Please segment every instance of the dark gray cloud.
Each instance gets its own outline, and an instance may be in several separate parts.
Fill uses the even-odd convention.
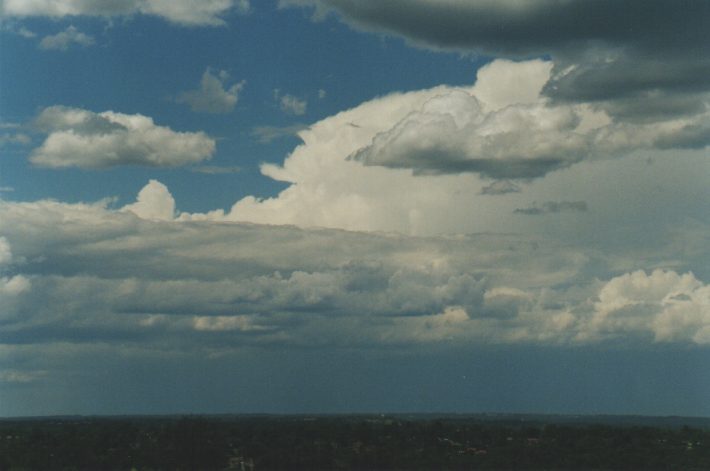
[[[444,48],[475,49],[487,54],[535,54],[598,43],[635,47],[641,50],[672,49],[689,47],[699,52],[708,39],[706,31],[710,28],[710,5],[702,0],[685,1],[681,4],[672,0],[631,0],[620,2],[616,0],[575,0],[562,2],[551,0],[530,0],[523,2],[512,0],[489,1],[485,0],[462,1],[456,0],[395,0],[384,2],[377,0],[281,0],[282,5],[315,6],[321,14],[331,9],[341,14],[346,20],[366,29],[394,33],[431,46]]]
[[[518,185],[509,180],[499,180],[493,182],[486,186],[482,188],[480,194],[483,195],[499,195],[513,193],[518,193],[521,191]]]
[[[457,0],[396,0],[384,2],[376,0],[282,0],[281,5],[314,6],[318,15],[336,12],[349,23],[364,30],[399,35],[417,44],[433,48],[475,52],[479,54],[517,58],[551,54],[557,65],[557,78],[545,91],[552,97],[563,100],[584,101],[592,99],[600,102],[652,92],[662,94],[691,93],[710,89],[708,49],[710,45],[710,4],[703,0],[676,1],[672,0],[572,0],[568,1],[538,0],[461,1]],[[655,95],[644,95],[637,99],[656,99]],[[570,66],[578,67],[570,74]]]

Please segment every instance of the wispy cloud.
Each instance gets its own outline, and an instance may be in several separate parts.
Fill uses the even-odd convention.
[[[273,126],[258,126],[252,129],[251,135],[257,138],[259,142],[266,144],[278,139],[295,136],[300,132],[308,128],[308,126],[304,124],[295,124],[288,126],[281,127]]]
[[[280,89],[276,89],[274,92],[274,97],[283,112],[294,115],[300,116],[306,113],[308,102],[305,100],[289,94],[282,94]]]
[[[195,167],[190,167],[191,172],[213,175],[230,174],[239,173],[241,170],[241,168],[237,166],[199,166]]]
[[[584,212],[588,211],[588,206],[586,202],[582,201],[550,201],[544,203],[540,206],[534,205],[527,208],[519,208],[514,210],[514,213],[518,214],[534,216],[538,215],[562,213],[563,212]]]
[[[50,50],[55,50],[66,51],[73,45],[77,45],[85,47],[90,46],[95,44],[95,40],[93,37],[81,32],[75,27],[72,25],[63,31],[56,34],[44,37],[39,44],[39,49]]]
[[[215,74],[208,68],[203,74],[199,88],[195,90],[183,92],[176,97],[176,102],[189,105],[192,111],[218,114],[219,113],[227,113],[233,111],[238,101],[240,92],[244,89],[246,82],[242,81],[225,88],[229,79],[229,75],[225,70],[220,71]]]

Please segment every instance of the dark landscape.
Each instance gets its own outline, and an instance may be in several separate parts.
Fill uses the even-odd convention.
[[[441,415],[381,415],[298,415],[142,416],[96,417],[73,416],[5,419],[0,421],[0,470],[42,469],[75,470],[115,469],[120,470],[209,470],[350,469],[367,470],[450,469],[594,469],[643,469],[710,470],[710,419],[673,417],[520,415],[515,414]]]

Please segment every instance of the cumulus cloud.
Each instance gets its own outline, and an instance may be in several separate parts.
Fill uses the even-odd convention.
[[[118,0],[109,2],[74,0],[36,0],[32,1],[18,0],[5,0],[0,6],[0,10],[4,16],[22,17],[43,16],[57,18],[82,15],[108,17],[138,14],[155,15],[174,23],[189,26],[211,26],[224,24],[223,16],[231,11],[246,13],[250,8],[249,0]]]
[[[290,185],[277,196],[269,198],[244,197],[229,209],[200,214],[180,214],[180,218],[314,226],[371,231],[397,231],[410,234],[432,234],[492,231],[540,231],[558,236],[562,231],[572,238],[603,237],[621,229],[645,238],[662,237],[658,225],[668,228],[685,223],[684,216],[704,221],[708,216],[700,195],[707,195],[705,148],[698,148],[703,127],[701,118],[675,117],[664,122],[635,122],[612,117],[587,105],[556,105],[540,95],[553,67],[549,61],[535,60],[523,62],[495,61],[478,71],[478,79],[472,87],[442,87],[382,96],[322,120],[298,132],[301,142],[281,164],[264,164],[261,168],[263,175]],[[585,202],[595,213],[578,212],[578,224],[552,227],[550,219],[513,216],[516,209],[530,208],[533,202]],[[601,232],[585,223],[601,217],[614,229]],[[647,164],[648,158],[654,159],[654,167]],[[653,188],[676,188],[673,192]]]
[[[215,150],[215,141],[203,132],[179,132],[155,124],[151,118],[139,114],[131,115],[109,111],[98,113],[81,109],[58,106],[43,109],[36,121],[37,127],[48,134],[42,145],[33,151],[29,161],[38,166],[57,168],[65,167],[104,168],[125,165],[138,165],[158,167],[171,167],[200,162],[210,158]]]
[[[365,164],[411,169],[418,173],[450,173],[475,172],[497,179],[523,179],[536,178],[586,159],[614,156],[640,149],[659,148],[702,148],[710,144],[710,115],[706,112],[694,116],[649,123],[615,120],[603,113],[595,112],[590,105],[556,105],[540,95],[540,87],[546,82],[535,78],[524,94],[507,97],[507,103],[501,95],[507,88],[505,84],[512,71],[534,70],[537,78],[551,71],[542,60],[519,64],[503,61],[497,61],[481,70],[473,90],[452,89],[430,99],[388,130],[375,135],[371,143],[356,152],[350,157]],[[495,81],[496,76],[503,76],[503,82]],[[491,92],[497,86],[498,94]]]
[[[144,219],[167,220],[172,220],[175,215],[175,201],[168,189],[165,185],[155,180],[150,180],[148,184],[139,192],[135,203],[125,206],[122,210],[131,212]]]
[[[75,27],[73,25],[66,28],[65,30],[54,35],[45,36],[39,43],[39,48],[46,50],[58,50],[65,51],[69,49],[69,47],[75,44],[83,47],[94,45],[95,41],[93,37],[81,32]]]
[[[230,75],[225,71],[219,71],[216,75],[208,68],[203,75],[198,89],[184,92],[179,95],[176,99],[177,102],[189,105],[192,110],[196,112],[217,113],[227,113],[233,111],[238,101],[239,95],[245,85],[245,81],[234,84],[225,89]]]
[[[600,290],[598,300],[594,304],[594,315],[590,323],[589,336],[599,335],[622,336],[629,333],[647,333],[653,336],[656,341],[671,342],[683,342],[690,341],[703,344],[710,342],[710,285],[702,283],[692,273],[680,274],[675,272],[657,269],[649,274],[644,271],[638,271],[613,278]]]

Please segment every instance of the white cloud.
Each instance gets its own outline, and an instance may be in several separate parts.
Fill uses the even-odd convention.
[[[643,271],[629,273],[612,279],[599,291],[599,299],[594,305],[594,315],[591,321],[590,336],[597,335],[622,336],[629,333],[648,333],[653,335],[656,341],[677,341],[681,342],[710,343],[710,285],[704,284],[691,273],[679,274],[675,272],[657,269],[649,274]]]
[[[301,99],[295,96],[288,94],[281,95],[277,90],[275,94],[277,100],[278,100],[281,110],[286,113],[295,115],[299,116],[305,114],[307,107],[307,102],[305,99]]]
[[[165,220],[172,220],[175,215],[175,201],[167,187],[161,183],[155,180],[151,180],[138,194],[136,203],[125,206],[122,210],[131,212],[144,219]]]
[[[250,10],[249,0],[116,0],[112,2],[76,0],[5,0],[0,6],[2,13],[7,16],[25,17],[32,16],[45,16],[57,18],[68,16],[85,15],[107,17],[137,14],[155,15],[177,24],[192,26],[211,26],[224,24],[223,16],[231,11],[246,13]]]
[[[63,167],[104,168],[123,165],[139,165],[159,167],[171,167],[200,162],[210,158],[215,150],[215,141],[203,132],[177,132],[165,127],[156,125],[151,118],[139,114],[131,115],[108,111],[97,113],[81,109],[55,106],[44,109],[37,119],[37,126],[49,134],[41,146],[32,152],[30,160],[34,165],[56,168]]]
[[[390,129],[374,136],[371,144],[357,151],[352,157],[368,165],[379,165],[395,168],[407,168],[422,173],[457,173],[471,171],[495,178],[537,178],[557,169],[564,168],[588,158],[605,158],[621,155],[639,149],[662,148],[704,148],[710,144],[710,114],[704,113],[693,116],[646,123],[624,122],[594,111],[591,105],[555,105],[539,94],[550,75],[551,64],[540,61],[518,63],[496,61],[479,71],[478,79],[472,91],[452,90],[430,99],[420,108],[414,110]],[[521,77],[531,77],[527,84],[521,83]]]
[[[233,111],[238,101],[239,95],[245,85],[245,81],[234,84],[225,89],[229,76],[226,71],[219,71],[216,75],[208,68],[204,73],[201,79],[200,86],[197,90],[187,91],[180,94],[175,100],[179,103],[183,103],[189,105],[193,111],[197,112],[216,113],[227,113]]]
[[[692,120],[675,118],[663,123],[620,122],[589,106],[553,105],[539,95],[551,71],[551,63],[539,60],[520,63],[497,60],[479,71],[477,84],[469,88],[440,87],[379,97],[314,124],[298,133],[302,141],[281,165],[262,165],[262,174],[291,185],[274,198],[245,197],[229,210],[200,215],[181,214],[182,219],[214,219],[272,224],[289,224],[371,231],[397,231],[410,234],[430,234],[482,232],[541,232],[551,237],[598,238],[614,245],[623,231],[648,240],[681,223],[683,217],[707,220],[707,209],[703,204],[705,195],[710,196],[705,176],[709,166],[704,150],[680,149],[665,152],[657,142],[663,133],[681,138]],[[550,218],[526,218],[514,215],[515,209],[534,209],[535,200]],[[391,166],[365,165],[349,156],[377,154]],[[417,158],[410,150],[412,146],[429,146],[431,152]],[[499,82],[511,88],[509,95],[490,84]],[[477,146],[486,146],[494,155],[475,153]],[[505,177],[492,182],[489,174]],[[477,134],[483,130],[490,132],[488,137]],[[607,230],[595,228],[602,221]],[[655,160],[653,167],[647,164],[649,157]],[[659,186],[669,191],[655,191]],[[531,136],[530,127],[538,132]]]
[[[39,43],[39,48],[46,50],[57,50],[66,51],[74,44],[86,47],[95,44],[94,38],[84,33],[80,32],[77,28],[72,25],[66,28],[65,30],[54,35],[45,36]]]

